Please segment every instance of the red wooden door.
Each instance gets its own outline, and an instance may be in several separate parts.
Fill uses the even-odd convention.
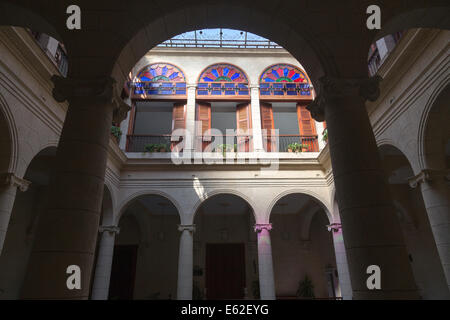
[[[197,134],[197,145],[196,149],[199,151],[203,151],[211,142],[211,136],[205,136],[205,132],[211,128],[211,103],[199,102],[198,101],[196,111],[196,121],[200,123],[199,127],[195,130],[197,130],[196,136]]]
[[[236,244],[206,244],[206,289],[207,299],[219,300],[222,299],[244,299],[245,277],[245,246],[241,243]]]
[[[137,253],[138,245],[115,245],[114,250],[109,292],[109,299],[114,300],[129,300],[133,299],[135,276],[137,257]]]
[[[250,134],[251,125],[251,121],[250,104],[248,103],[237,104],[236,112],[237,130],[238,137],[237,135],[237,152],[247,152],[251,151]]]
[[[172,120],[172,134],[175,130],[180,129],[185,129],[185,127],[186,103],[175,103],[173,107]],[[176,146],[181,142],[182,138],[182,137],[176,138],[178,137],[171,137],[171,150],[181,152],[181,148]]]
[[[297,111],[299,128],[299,132],[302,137],[301,143],[308,146],[307,151],[314,152],[318,152],[318,142],[316,138],[317,133],[316,132],[315,122],[310,113],[306,108],[306,105],[298,103],[297,106]]]
[[[272,105],[267,103],[260,102],[261,122],[261,127],[263,131],[263,144],[266,152],[272,152],[276,151],[276,138],[274,130],[274,125]]]

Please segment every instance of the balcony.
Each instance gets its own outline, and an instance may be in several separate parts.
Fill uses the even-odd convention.
[[[292,134],[292,135],[287,134],[281,135],[267,135],[267,134],[263,136],[263,144],[265,152],[319,152],[318,135],[305,136]]]

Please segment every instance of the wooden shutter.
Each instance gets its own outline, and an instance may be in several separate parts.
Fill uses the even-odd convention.
[[[276,138],[273,131],[274,127],[273,112],[272,105],[268,103],[264,103],[260,102],[261,122],[261,127],[263,131],[263,142],[266,152],[271,152],[276,151]]]
[[[297,106],[297,111],[299,128],[299,132],[301,136],[302,144],[308,145],[308,151],[314,152],[318,151],[317,133],[316,132],[315,122],[310,113],[306,108],[306,105],[298,103]]]
[[[236,113],[237,127],[239,135],[237,138],[237,152],[249,152],[251,148],[250,141],[250,130],[252,127],[251,121],[250,104],[248,103],[237,104]]]
[[[196,109],[196,121],[201,122],[200,126],[197,130],[197,147],[201,146],[202,152],[210,143],[212,137],[204,137],[204,133],[211,128],[211,103],[199,102],[198,101]]]
[[[174,103],[173,109],[172,120],[172,133],[177,129],[185,129],[185,125],[186,105],[185,103]],[[173,136],[172,138],[171,136],[171,150],[174,151],[174,147],[176,150],[176,147],[182,139],[182,137],[177,137]],[[181,149],[179,150],[177,149],[176,151],[181,151]]]

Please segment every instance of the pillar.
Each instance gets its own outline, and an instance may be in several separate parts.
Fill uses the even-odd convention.
[[[379,95],[379,78],[364,79],[340,79],[326,76],[319,79],[320,94],[308,107],[313,117],[319,121],[326,120],[329,134],[328,140],[338,203],[354,299],[415,299],[419,297],[415,283],[401,229],[383,172],[374,135],[365,106],[365,100],[375,101]],[[380,266],[381,273],[381,289],[368,289],[367,282],[369,275],[366,270],[372,265]]]
[[[448,185],[449,175],[449,171],[424,169],[414,177],[409,180],[410,187],[414,188],[420,185],[421,190],[430,225],[434,238],[449,290],[450,292],[450,193]]]
[[[100,243],[98,249],[98,254],[95,269],[94,279],[93,284],[91,298],[93,300],[108,300],[111,272],[113,259],[115,235],[119,233],[120,229],[116,226],[101,226],[99,229],[99,233],[101,234],[101,238]]]
[[[30,182],[24,179],[19,178],[15,174],[11,173],[0,174],[0,254],[1,254],[4,244],[11,215],[14,204],[17,189],[23,192],[27,191],[30,184]]]
[[[178,300],[192,300],[193,282],[193,234],[195,231],[195,225],[179,225],[178,230],[181,232],[179,249],[178,272],[177,297]]]
[[[56,77],[51,78],[55,85],[53,96],[59,103],[68,100],[69,104],[57,151],[55,164],[49,185],[49,200],[41,215],[37,226],[35,239],[21,296],[26,299],[88,299],[103,196],[105,174],[110,132],[114,109],[113,98],[113,78],[77,79]],[[81,286],[73,288],[67,284],[71,275],[80,279]],[[81,272],[68,274],[69,266],[77,266]]]
[[[336,265],[338,273],[339,279],[339,284],[342,297],[345,300],[352,300],[352,290],[350,277],[348,267],[347,259],[343,237],[342,232],[342,228],[340,223],[332,223],[328,228],[332,235],[334,247],[336,261]]]
[[[270,224],[255,224],[254,230],[257,232],[258,263],[259,273],[260,295],[261,300],[275,300],[275,290],[274,277],[272,256],[272,252],[270,234],[270,230],[272,229],[272,225]]]
[[[262,136],[261,117],[260,111],[259,86],[255,85],[250,87],[251,101],[251,112],[252,122],[253,144],[253,148],[254,152],[264,152]]]
[[[184,150],[188,153],[193,153],[195,148],[195,143],[194,145],[195,137],[195,123],[196,101],[196,88],[197,88],[196,84],[187,84],[187,97],[186,116],[186,120],[185,118],[187,136],[186,137],[185,146]]]

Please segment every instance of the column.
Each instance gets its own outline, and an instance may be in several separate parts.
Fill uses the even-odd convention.
[[[317,135],[318,137],[318,141],[319,151],[320,151],[324,148],[326,144],[322,137],[322,134],[324,130],[323,122],[317,122],[317,121],[315,122]]]
[[[439,170],[424,169],[414,177],[409,180],[409,185],[413,188],[420,186],[425,206],[432,231],[443,269],[447,281],[447,285],[450,291],[450,190],[448,186],[449,176],[449,171]]]
[[[55,165],[50,181],[48,202],[40,217],[37,227],[34,246],[30,258],[21,298],[30,299],[88,299],[103,196],[104,180],[113,113],[124,115],[121,111],[113,108],[118,105],[113,103],[113,78],[77,79],[55,77],[51,78],[55,85],[53,96],[59,103],[68,100],[69,104],[57,151]],[[80,279],[81,286],[69,289],[67,283],[71,275]],[[67,274],[68,266],[78,266],[80,273]]]
[[[250,86],[249,85],[251,97],[251,111],[252,121],[253,143],[253,148],[254,152],[264,152],[262,136],[261,119],[260,109],[259,90],[259,85],[254,85]]]
[[[348,267],[347,259],[343,237],[342,232],[342,228],[340,223],[334,223],[327,227],[329,231],[332,232],[333,241],[336,260],[336,265],[338,273],[339,278],[339,282],[342,298],[345,300],[352,300],[352,290],[349,272]]]
[[[5,173],[0,175],[0,254],[1,254],[5,240],[10,219],[16,195],[17,188],[24,193],[28,189],[30,182],[26,180],[22,179],[18,177],[13,173]]]
[[[196,94],[197,84],[187,84],[187,95],[186,118],[186,131],[187,133],[184,151],[193,154],[195,147],[194,143],[195,139],[195,123],[196,101]]]
[[[354,299],[414,299],[419,298],[401,229],[383,172],[374,135],[365,106],[365,100],[375,101],[379,95],[379,77],[368,79],[339,79],[326,76],[319,79],[321,94],[307,107],[316,121],[326,120],[329,133],[328,140],[338,203]],[[381,289],[369,289],[367,285],[367,268],[373,264],[381,268]]]
[[[114,247],[115,235],[119,233],[120,231],[119,227],[115,226],[100,226],[99,231],[101,237],[95,270],[94,278],[91,297],[92,300],[108,300],[111,271],[113,260]]]
[[[177,298],[179,300],[192,300],[193,280],[193,234],[195,231],[195,225],[179,225],[178,230],[181,232],[179,250],[178,273]]]
[[[261,300],[275,300],[275,289],[273,268],[272,253],[270,235],[270,230],[272,229],[272,225],[270,223],[266,224],[255,224],[254,230],[257,232],[258,263],[259,273],[260,295]]]

